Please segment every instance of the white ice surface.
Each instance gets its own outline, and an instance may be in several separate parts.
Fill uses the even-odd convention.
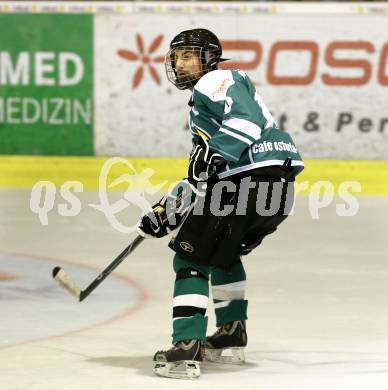
[[[202,377],[194,382],[165,379],[154,376],[151,369],[153,352],[170,345],[172,288],[174,277],[171,267],[172,252],[167,248],[167,240],[146,241],[117,270],[118,274],[132,279],[147,292],[147,300],[130,315],[102,325],[56,338],[47,330],[47,339],[0,349],[0,390],[68,390],[181,389],[330,390],[371,390],[388,388],[388,241],[388,198],[360,198],[360,212],[354,217],[338,217],[333,206],[322,210],[320,220],[312,220],[303,197],[298,200],[295,214],[244,261],[248,275],[247,296],[249,303],[247,362],[246,366],[226,366],[202,364]],[[78,217],[60,218],[54,211],[49,214],[49,226],[44,228],[29,210],[29,193],[22,191],[0,191],[0,252],[17,253],[40,257],[68,261],[101,269],[132,239],[113,230],[103,215],[85,207]],[[80,321],[91,316],[93,310],[108,311],[109,303],[124,300],[119,288],[113,287],[107,303],[101,287],[91,298],[96,303],[90,311],[86,305],[78,314]],[[25,327],[26,336],[40,319],[33,319],[27,314],[15,319],[18,326]],[[59,317],[65,314],[58,306],[62,299],[51,298],[53,314]],[[83,204],[96,201],[95,193],[84,193]],[[214,317],[209,306],[209,333],[214,330]],[[11,310],[1,303],[0,322]],[[130,220],[137,211],[125,210],[122,218]],[[30,298],[27,293],[19,304],[29,306]],[[12,335],[16,326],[7,327],[8,334]]]

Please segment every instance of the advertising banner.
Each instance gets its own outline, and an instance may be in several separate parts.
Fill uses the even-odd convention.
[[[99,14],[95,15],[96,129],[95,150],[97,154],[107,155],[116,154],[135,156],[184,156],[189,152],[191,145],[187,122],[189,91],[180,91],[167,81],[162,60],[172,38],[182,30],[201,27],[208,28],[217,34],[223,43],[224,57],[232,59],[222,67],[239,68],[247,73],[282,128],[293,136],[304,158],[321,159],[388,159],[388,17],[384,15],[370,15],[268,14],[237,14],[224,12],[214,15],[203,13],[165,13]]]
[[[0,154],[49,154],[62,155],[66,154],[85,155],[93,154],[93,15],[33,14],[0,14]]]

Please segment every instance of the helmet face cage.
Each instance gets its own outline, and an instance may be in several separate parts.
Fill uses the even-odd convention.
[[[218,68],[217,66],[221,59],[222,51],[221,45],[217,37],[207,29],[195,29],[181,32],[172,41],[170,45],[170,51],[166,54],[165,64],[166,72],[168,80],[174,84],[179,89],[184,89],[193,88],[197,81],[206,73]],[[176,62],[178,51],[187,51],[196,53],[200,61],[202,71],[198,71],[198,67],[193,64],[193,71],[190,73],[190,65],[186,64],[182,75],[178,75],[179,71],[176,66]]]
[[[174,48],[170,49],[166,56],[165,63],[165,67],[168,80],[174,84],[177,88],[182,90],[184,89],[193,88],[196,83],[202,76],[206,71],[207,66],[203,48],[197,46],[193,46],[181,46]],[[186,65],[184,75],[179,75],[178,70],[176,66],[177,60],[178,52],[190,52],[195,54],[199,59],[200,68],[198,71],[198,63],[191,65]],[[190,68],[194,68],[191,70]]]

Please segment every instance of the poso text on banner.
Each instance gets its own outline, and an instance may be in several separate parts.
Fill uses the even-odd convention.
[[[304,158],[325,159],[388,159],[388,38],[388,15],[348,15],[290,14],[286,15],[230,14],[222,12],[216,16],[207,14],[194,14],[148,13],[95,16],[96,110],[96,154],[118,154],[136,156],[183,156],[189,152],[191,145],[187,122],[189,91],[178,91],[166,78],[163,63],[163,57],[172,38],[182,30],[204,26],[216,33],[222,42],[225,57],[232,61],[223,63],[222,68],[239,68],[248,74],[281,127],[292,135]]]

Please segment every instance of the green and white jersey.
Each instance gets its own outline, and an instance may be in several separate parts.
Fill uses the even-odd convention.
[[[220,178],[229,176],[261,167],[282,165],[287,158],[291,158],[296,176],[304,167],[301,157],[290,135],[280,129],[248,77],[244,72],[235,70],[215,70],[204,75],[196,84],[189,104],[192,108],[189,117],[189,125],[195,143],[200,135],[206,138],[212,151],[216,152],[223,156],[225,162],[219,166],[217,172]]]

